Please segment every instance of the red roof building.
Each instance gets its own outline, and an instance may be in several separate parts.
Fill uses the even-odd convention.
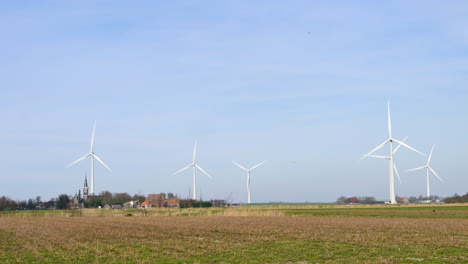
[[[348,199],[348,203],[353,204],[357,204],[362,203],[355,197],[351,197],[349,198]]]
[[[158,207],[163,207],[164,205],[165,199],[163,195],[161,194],[149,194],[145,200],[140,206],[143,208]]]

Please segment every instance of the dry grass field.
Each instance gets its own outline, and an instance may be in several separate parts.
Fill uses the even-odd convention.
[[[166,210],[150,212],[145,216],[123,217],[124,212],[109,214],[99,217],[91,215],[97,211],[89,211],[73,217],[57,216],[5,215],[0,215],[0,263],[468,263],[468,206],[450,207],[349,207],[313,208],[309,207],[237,208],[183,211],[177,210],[170,212]]]

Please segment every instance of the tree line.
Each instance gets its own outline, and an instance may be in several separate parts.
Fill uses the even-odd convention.
[[[450,197],[443,198],[437,195],[435,195],[428,197],[420,195],[419,197],[414,196],[408,197],[408,203],[423,203],[429,201],[433,202],[456,203],[468,203],[468,192],[464,195],[460,195],[456,194]],[[375,197],[370,197],[366,196],[360,197],[355,196],[351,197],[340,196],[336,201],[336,204],[350,204],[354,203],[367,204],[371,204],[384,203],[381,201],[377,201]],[[402,197],[397,196],[396,199],[398,202]]]
[[[75,205],[84,205],[84,207],[96,207],[103,206],[107,204],[118,204],[122,205],[127,202],[132,201],[137,201],[140,203],[146,199],[146,195],[138,194],[131,195],[127,193],[112,193],[109,191],[102,191],[96,196],[92,196],[86,201],[84,201],[80,190],[76,195],[61,194],[57,197],[54,197],[47,201],[42,201],[40,196],[25,200],[16,201],[5,196],[0,196],[0,211],[9,210],[32,210],[55,209],[68,209]]]
[[[113,193],[109,191],[103,191],[94,196],[89,196],[87,200],[84,200],[80,190],[74,195],[60,194],[59,196],[51,198],[49,201],[42,201],[40,195],[33,199],[24,200],[20,201],[16,201],[5,196],[0,196],[0,211],[19,210],[69,209],[86,207],[84,208],[94,208],[103,207],[106,205],[122,205],[130,201],[136,202],[139,204],[146,200],[146,195],[138,194],[131,195],[127,193]],[[224,207],[229,205],[229,201],[225,200],[214,200],[206,201],[190,199],[182,199],[176,194],[170,192],[166,193],[160,193],[164,199],[179,199],[179,204],[180,208],[203,208],[215,206],[216,207]]]
[[[453,196],[445,198],[444,201],[444,202],[449,203],[468,203],[468,191],[466,194],[462,195],[454,194]]]
[[[45,208],[53,207],[55,205],[55,201],[51,200],[46,202],[41,201],[41,197],[39,196],[33,199],[33,198],[26,200],[17,201],[13,200],[8,197],[4,196],[0,196],[0,209],[1,211],[6,210],[33,210],[38,209],[39,205],[44,207]]]

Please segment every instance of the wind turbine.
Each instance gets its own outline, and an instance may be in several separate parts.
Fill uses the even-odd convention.
[[[250,172],[254,169],[260,166],[266,162],[267,161],[264,161],[256,165],[249,169],[247,169],[244,167],[233,161],[232,162],[239,167],[247,172],[247,183],[248,201],[249,205],[251,202],[251,195],[250,178]]]
[[[429,175],[429,171],[431,171],[443,184],[444,182],[430,165],[429,166],[434,148],[434,145],[433,145],[426,165],[416,168],[408,170],[408,172],[413,171],[424,169],[426,169],[427,190],[427,197],[429,200],[430,194],[430,188]]]
[[[389,172],[390,170],[389,176],[390,188],[389,186],[390,192],[390,203],[394,204],[398,203],[396,201],[395,191],[394,168],[394,151],[393,142],[395,142],[402,146],[403,146],[422,155],[424,155],[424,154],[417,150],[411,147],[405,143],[401,141],[397,140],[392,137],[391,117],[390,110],[390,104],[388,101],[388,128],[389,138],[381,144],[375,148],[367,154],[362,157],[361,160],[371,155],[378,150],[379,150],[389,143],[390,145],[390,156],[388,157],[389,161]]]
[[[172,175],[174,175],[190,168],[191,167],[193,167],[193,199],[196,200],[196,169],[200,170],[200,171],[211,179],[214,179],[207,173],[195,162],[196,156],[197,140],[195,143],[193,155],[193,160],[191,164],[179,170]]]
[[[96,122],[95,120],[94,124],[91,142],[90,152],[79,159],[73,162],[64,168],[67,168],[87,158],[87,157],[91,157],[91,183],[90,194],[94,196],[94,159],[95,159],[111,172],[111,169],[95,154],[93,150]]]
[[[395,174],[396,174],[400,184],[402,183],[401,180],[399,173],[396,166],[395,161],[393,165]],[[373,155],[369,155],[367,156],[377,158],[390,160],[390,157],[388,156]],[[399,149],[400,149],[401,145],[398,145],[393,152],[393,154],[394,156]],[[401,141],[404,142],[408,138],[406,137]]]

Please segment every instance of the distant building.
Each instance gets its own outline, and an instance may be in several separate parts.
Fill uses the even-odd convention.
[[[123,204],[123,207],[126,208],[134,208],[138,207],[139,203],[137,199],[136,201],[130,201]]]
[[[399,198],[397,202],[401,204],[409,204],[409,199],[406,197],[402,197],[400,198]]]
[[[71,209],[78,209],[83,208],[82,202],[81,204],[77,198],[74,199],[70,200],[69,204],[68,202],[68,207]]]
[[[166,200],[164,196],[161,194],[149,194],[143,203],[139,204],[141,208],[162,207],[175,208],[179,208],[180,206],[180,199],[168,199]]]
[[[107,204],[104,206],[104,209],[123,209],[123,206],[119,204],[115,204],[111,205]]]
[[[360,204],[361,202],[355,197],[351,197],[349,198],[348,199],[348,203],[351,204]]]
[[[40,204],[36,205],[35,209],[36,207],[36,210],[41,210],[46,209],[45,205],[42,203],[41,202]]]
[[[142,208],[146,208],[155,207],[154,204],[151,203],[147,201],[145,201],[141,203],[140,206]]]
[[[143,203],[141,203],[140,207],[144,208],[157,207],[163,207],[164,205],[165,198],[164,197],[162,194],[149,194]]]
[[[179,208],[180,206],[180,199],[170,199],[166,200],[167,202],[167,207],[170,208]]]
[[[88,195],[89,193],[88,194],[89,190],[88,189],[87,178],[85,174],[85,178],[83,190],[83,200],[86,201],[88,200]]]
[[[156,207],[162,207],[164,202],[165,198],[162,194],[149,194],[147,197],[146,201],[150,202],[151,203]]]

